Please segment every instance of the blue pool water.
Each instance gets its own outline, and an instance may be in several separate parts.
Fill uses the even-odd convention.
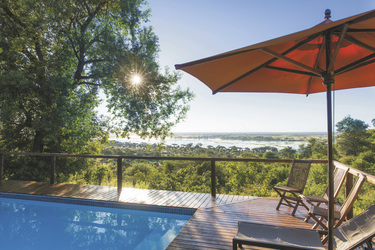
[[[0,198],[0,249],[7,249],[128,249],[165,249],[189,220],[191,215],[134,210],[118,208],[82,205],[53,202],[6,198]]]

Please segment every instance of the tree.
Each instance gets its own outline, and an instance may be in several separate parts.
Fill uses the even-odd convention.
[[[339,132],[364,132],[369,127],[364,121],[356,119],[354,119],[349,116],[347,116],[341,121],[336,124],[337,130]]]
[[[327,158],[327,141],[323,140],[321,140],[312,137],[307,140],[307,145],[303,144],[299,146],[298,153],[300,159],[306,159],[310,158],[321,159]]]
[[[106,141],[111,131],[126,137],[131,131],[143,137],[166,137],[173,126],[184,118],[188,109],[188,103],[194,95],[188,90],[182,90],[176,85],[179,78],[176,73],[162,72],[157,62],[158,40],[151,27],[144,26],[151,11],[145,8],[145,0],[5,0],[0,3],[0,97],[0,149],[10,151],[55,152],[80,153],[94,153],[100,151],[100,142]],[[96,109],[100,103],[100,93],[104,93],[108,101],[108,110],[116,116],[113,120],[98,116]],[[142,80],[137,86],[131,83],[135,75],[140,76]]]
[[[286,147],[280,150],[281,157],[287,159],[289,159],[296,158],[294,157],[297,151],[291,147],[289,146],[287,147]]]
[[[342,121],[338,122],[336,126],[338,132],[340,132],[337,138],[337,148],[339,152],[345,156],[356,156],[360,153],[364,151],[365,148],[369,146],[367,131],[368,125],[363,121],[356,119],[354,119],[347,115]]]

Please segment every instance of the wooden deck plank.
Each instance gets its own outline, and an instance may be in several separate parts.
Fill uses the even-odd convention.
[[[200,204],[199,208],[204,208],[212,205],[213,203],[211,195],[208,196],[206,196],[204,201],[203,199],[201,206]]]
[[[209,194],[203,193],[199,193],[201,194],[196,198],[194,202],[190,204],[191,207],[198,208],[200,204],[200,203],[204,202],[204,201],[208,195],[209,196],[211,195]]]
[[[186,193],[180,203],[182,207],[188,207],[187,205],[192,198],[197,194],[195,193],[187,192],[189,193]]]
[[[181,204],[181,202],[184,198],[184,194],[186,193],[182,192],[173,192],[172,196],[170,197],[168,201],[167,201],[170,206],[175,206],[179,207]]]
[[[156,199],[158,200],[155,200],[155,204],[157,205],[161,205],[170,204],[168,203],[172,200],[169,197],[173,195],[173,191],[167,191],[161,192],[160,190],[159,195]]]
[[[195,203],[196,203],[197,199],[199,202],[200,198],[198,197],[201,197],[201,193],[195,193],[195,195],[190,198],[190,199],[186,204],[187,207],[193,207],[192,204]]]
[[[179,207],[181,204],[181,200],[183,199],[184,193],[182,192],[177,192],[171,191],[170,195],[169,195],[165,201],[165,204],[169,204],[171,206],[175,206]]]
[[[182,192],[178,191],[173,194],[173,198],[171,198],[170,202],[170,206],[174,206],[179,207],[181,205],[181,201],[183,200],[185,193],[186,192]]]
[[[178,192],[174,195],[174,199],[172,199],[170,205],[173,206],[177,206],[177,207],[181,206],[181,202],[184,198],[186,194],[185,192]]]
[[[174,192],[172,191],[164,191],[160,193],[160,195],[155,202],[155,204],[159,205],[163,205],[164,206],[171,203],[172,202],[174,202],[174,198],[175,198],[173,195]]]

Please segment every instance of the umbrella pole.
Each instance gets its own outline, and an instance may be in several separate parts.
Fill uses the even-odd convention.
[[[332,130],[332,106],[331,81],[326,84],[327,90],[327,125],[328,125],[327,129],[328,133],[327,132],[328,148],[328,181],[329,191],[328,189],[329,194],[328,215],[328,249],[333,250],[333,238],[334,216],[334,176],[333,153]]]
[[[328,193],[329,198],[328,211],[328,249],[333,250],[333,244],[334,212],[334,175],[333,156],[332,123],[332,84],[334,84],[334,73],[330,70],[334,67],[330,67],[333,62],[331,57],[332,53],[331,42],[331,33],[327,32],[325,35],[326,41],[325,43],[326,47],[326,74],[324,77],[324,84],[327,90],[327,126],[328,156],[328,184],[329,188]]]

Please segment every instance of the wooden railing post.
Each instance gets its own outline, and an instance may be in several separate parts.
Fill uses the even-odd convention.
[[[213,199],[216,199],[216,173],[215,160],[211,160],[211,195]]]
[[[120,157],[118,158],[117,159],[117,181],[118,195],[120,195],[122,190],[122,158]]]
[[[56,160],[56,156],[52,156],[51,161],[50,179],[50,184],[54,184],[55,182],[55,176]]]
[[[353,175],[349,173],[348,172],[346,179],[345,195],[345,199],[348,196],[353,186]],[[351,208],[347,216],[347,219],[349,219],[353,218],[353,208]]]
[[[3,177],[4,162],[4,154],[0,154],[0,181],[3,180],[4,176]]]

